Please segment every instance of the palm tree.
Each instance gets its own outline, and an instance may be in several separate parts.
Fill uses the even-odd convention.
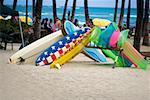
[[[72,13],[71,20],[73,23],[74,19],[75,12],[76,6],[76,0],[74,0],[73,2]]]
[[[35,12],[35,0],[32,0],[32,18],[34,18]]]
[[[142,31],[142,27],[143,19],[143,7],[144,1],[142,0],[137,0],[137,15],[136,24],[136,28],[135,33],[133,46],[135,47],[135,50],[136,48],[139,52],[140,50],[140,42],[142,33],[141,35]]]
[[[38,39],[39,37],[40,39],[41,27],[41,21],[40,23],[41,18],[42,4],[43,0],[38,0],[36,1],[35,12],[35,21],[33,25],[34,34],[32,42]]]
[[[89,21],[89,17],[88,6],[88,0],[84,0],[84,6],[85,16],[86,24],[89,25],[90,25]]]
[[[56,0],[52,0],[53,2],[53,11],[54,23],[56,23],[57,13],[56,4]]]
[[[64,23],[65,15],[66,17],[66,12],[67,8],[68,0],[66,0],[64,10],[62,19],[62,23]]]
[[[146,46],[150,46],[149,32],[148,28],[149,18],[149,0],[146,0],[145,3],[145,12],[143,22],[143,35],[144,33],[143,43],[142,44]]]
[[[28,23],[28,19],[27,21],[28,17],[28,0],[26,0],[26,24]]]
[[[118,4],[118,0],[116,0],[115,6],[114,19],[113,21],[116,22],[117,14]]]
[[[16,10],[17,0],[14,0],[13,3],[13,10]]]
[[[131,4],[131,0],[129,0],[128,3],[128,7],[127,20],[127,24],[126,22],[127,25],[128,30],[130,26],[130,16]]]
[[[122,26],[122,23],[124,15],[124,12],[125,0],[122,0],[121,9],[121,11],[119,21],[118,25],[121,29]]]
[[[0,0],[1,5],[3,5],[4,1],[5,0]]]

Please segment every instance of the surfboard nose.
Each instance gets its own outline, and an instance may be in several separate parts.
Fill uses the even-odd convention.
[[[9,58],[8,62],[11,63],[11,59]]]

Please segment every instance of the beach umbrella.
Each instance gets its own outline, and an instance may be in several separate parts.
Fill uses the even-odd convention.
[[[0,16],[0,19],[4,20],[8,20],[11,19],[11,16],[7,16],[7,17]]]
[[[3,19],[5,19],[1,16],[0,15],[0,20]]]
[[[26,22],[26,16],[21,16],[19,17],[21,21],[22,22]],[[27,17],[28,24],[30,24],[32,21],[33,20],[29,17]]]
[[[93,23],[95,26],[99,26],[103,27],[107,26],[112,22],[106,19],[102,19],[96,18],[94,20],[93,18]]]

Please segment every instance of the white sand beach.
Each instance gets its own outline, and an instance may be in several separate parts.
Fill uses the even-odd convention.
[[[118,67],[112,70],[112,65],[99,64],[93,61],[81,54],[76,57],[68,63],[65,64],[62,69],[58,70],[59,69],[49,69],[49,66],[42,67],[38,67],[33,65],[16,65],[8,64],[8,59],[11,55],[17,51],[19,47],[17,43],[16,45],[15,43],[14,50],[10,50],[9,45],[6,51],[0,49],[0,100],[150,100],[150,64],[147,71],[141,70],[142,69],[124,68]],[[148,50],[148,47],[142,47],[143,51]]]

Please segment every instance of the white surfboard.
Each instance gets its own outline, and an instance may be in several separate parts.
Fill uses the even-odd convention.
[[[29,45],[18,51],[9,58],[9,63],[14,64],[26,63],[30,64],[34,64],[37,57],[38,56],[39,56],[42,51],[43,51],[51,45],[57,41],[62,37],[63,37],[62,31],[60,30],[56,32],[55,32],[40,39],[34,42]]]

